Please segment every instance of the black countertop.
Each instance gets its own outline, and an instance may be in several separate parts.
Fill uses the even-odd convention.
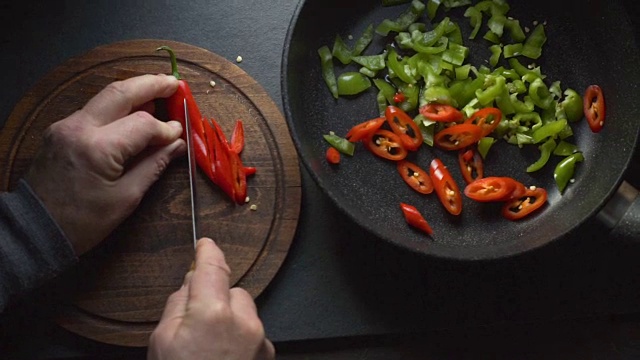
[[[389,245],[348,221],[319,190],[302,166],[303,188],[302,209],[297,233],[287,258],[277,276],[257,301],[269,338],[285,346],[299,341],[376,336],[391,337],[424,332],[474,328],[478,326],[526,324],[571,319],[597,319],[614,315],[640,312],[640,267],[636,266],[640,253],[640,245],[618,243],[595,224],[587,224],[576,235],[521,257],[490,263],[451,263],[432,261]],[[100,45],[128,39],[152,38],[181,41],[210,50],[233,62],[239,54],[243,57],[240,67],[258,81],[281,108],[280,68],[285,35],[298,2],[285,0],[259,1],[240,0],[232,1],[88,1],[75,0],[39,2],[25,1],[0,4],[0,66],[5,84],[1,89],[0,119],[6,119],[19,99],[45,74],[64,61]],[[12,358],[92,357],[128,354],[142,354],[142,350],[103,345],[71,334],[50,323],[42,313],[30,308],[28,301],[0,322],[0,351]],[[635,161],[627,179],[637,186],[639,170]]]

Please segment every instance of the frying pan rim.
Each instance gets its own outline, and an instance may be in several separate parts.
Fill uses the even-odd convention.
[[[542,241],[536,241],[528,242],[524,245],[520,243],[510,243],[486,246],[462,247],[443,246],[440,244],[429,248],[435,247],[441,251],[433,252],[419,251],[405,243],[395,241],[384,236],[375,230],[371,229],[342,203],[314,170],[309,158],[308,153],[304,151],[303,145],[295,130],[297,128],[293,119],[293,113],[289,100],[289,76],[288,71],[292,40],[302,12],[308,0],[300,0],[289,23],[283,48],[281,66],[281,86],[283,107],[290,134],[301,160],[311,177],[322,191],[340,211],[361,228],[381,240],[408,251],[433,259],[449,261],[461,261],[486,262],[511,259],[524,255],[543,248],[564,238],[584,225],[586,221],[593,218],[607,203],[619,188],[638,148],[638,139],[640,135],[640,122],[636,127],[635,141],[628,156],[624,162],[623,170],[616,180],[601,199],[598,205],[593,207],[580,219],[574,222],[565,233],[559,236],[546,238]]]

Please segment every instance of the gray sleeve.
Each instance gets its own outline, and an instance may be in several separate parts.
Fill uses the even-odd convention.
[[[52,218],[41,202],[24,180],[20,181],[15,191],[0,194],[0,314],[15,296],[21,295],[42,285],[47,281],[52,279],[76,263],[78,259],[65,235]]]

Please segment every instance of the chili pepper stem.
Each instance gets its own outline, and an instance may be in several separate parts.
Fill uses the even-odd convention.
[[[171,48],[167,46],[161,46],[156,49],[156,51],[159,51],[164,50],[168,52],[170,57],[172,72],[172,74],[176,79],[181,80],[181,77],[178,71],[176,56]]]

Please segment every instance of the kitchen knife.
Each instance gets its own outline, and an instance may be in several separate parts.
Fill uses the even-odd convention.
[[[193,146],[193,135],[192,133],[189,115],[186,99],[184,99],[184,111],[185,125],[188,161],[189,179],[190,192],[191,206],[192,224],[193,246],[195,247],[197,240],[197,227],[196,204],[196,195],[197,195],[195,182],[196,176],[196,167],[195,154]]]

